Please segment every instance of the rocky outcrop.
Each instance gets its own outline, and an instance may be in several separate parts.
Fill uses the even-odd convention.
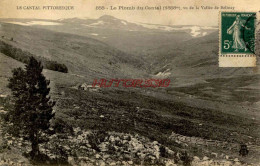
[[[57,157],[55,153],[57,151],[56,146],[65,151],[68,161],[71,165],[86,165],[84,164],[93,165],[134,165],[153,164],[157,165],[158,164],[174,163],[174,159],[171,160],[161,157],[161,152],[162,145],[156,141],[151,141],[148,139],[139,135],[134,135],[130,134],[113,132],[105,133],[101,133],[97,134],[96,131],[83,131],[78,128],[74,129],[75,137],[69,136],[68,139],[60,139],[58,135],[51,136],[52,141],[48,142],[47,146],[41,148],[44,154],[45,152],[49,157],[53,158]],[[171,155],[174,157],[176,153],[175,153],[166,147],[165,149],[166,153]]]

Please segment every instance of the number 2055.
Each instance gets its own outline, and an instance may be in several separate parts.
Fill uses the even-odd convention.
[[[103,6],[96,6],[96,10],[105,10],[105,7]]]

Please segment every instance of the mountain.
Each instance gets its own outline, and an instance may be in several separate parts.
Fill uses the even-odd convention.
[[[40,56],[50,60],[65,64],[68,68],[70,73],[76,74],[83,77],[88,77],[89,82],[91,79],[98,78],[137,77],[145,74],[144,66],[144,62],[140,61],[129,54],[112,47],[98,40],[82,36],[51,31],[37,28],[6,23],[1,23],[0,31],[1,39],[4,42],[15,47],[31,53],[36,56]]]
[[[210,33],[218,29],[216,28],[218,27],[201,26],[185,25],[187,26],[166,25],[154,24],[140,23],[138,22],[132,23],[125,20],[119,19],[112,16],[106,15],[104,15],[97,19],[92,19],[86,18],[82,19],[78,18],[71,18],[58,20],[62,23],[78,24],[90,27],[100,28],[107,29],[117,29],[131,31],[159,31],[164,32],[162,31],[174,32],[176,31],[189,33],[192,37],[198,37],[205,36]]]
[[[124,20],[115,18],[115,17],[107,15],[104,15],[97,19],[87,19],[73,18],[63,19],[58,21],[65,24],[77,24],[81,26],[92,27],[106,29],[116,29],[132,31],[143,31],[147,30],[146,28],[140,25],[133,23],[128,22]]]
[[[16,19],[5,19],[0,21],[6,22],[14,24],[19,24],[25,26],[32,26],[40,28],[48,29],[53,31],[74,34],[82,36],[90,37],[106,43],[113,47],[114,47],[137,56],[149,55],[151,53],[149,50],[161,47],[170,43],[174,45],[190,39],[209,35],[213,32],[217,31],[216,27],[195,26],[167,25],[150,24],[142,23],[135,22],[135,23],[130,22],[107,15],[104,15],[99,18],[95,19],[85,18],[71,18],[55,20],[36,20],[22,19],[24,20]]]

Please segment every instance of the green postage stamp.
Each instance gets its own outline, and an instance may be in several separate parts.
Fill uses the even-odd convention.
[[[219,26],[220,32],[219,37],[220,35],[219,46],[219,67],[252,67],[256,66],[255,45],[255,40],[256,18],[256,12],[220,12],[220,22]]]

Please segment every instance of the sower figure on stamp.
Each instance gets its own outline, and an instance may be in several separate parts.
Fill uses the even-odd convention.
[[[243,29],[244,28],[248,30],[251,28],[246,27],[243,22],[245,21],[241,19],[239,15],[238,16],[237,14],[236,19],[233,23],[228,29],[227,32],[228,34],[232,34],[233,32],[233,44],[232,48],[234,48],[236,52],[237,51],[239,50],[237,49],[244,49],[244,51],[247,51],[246,45],[242,37],[241,33]]]

